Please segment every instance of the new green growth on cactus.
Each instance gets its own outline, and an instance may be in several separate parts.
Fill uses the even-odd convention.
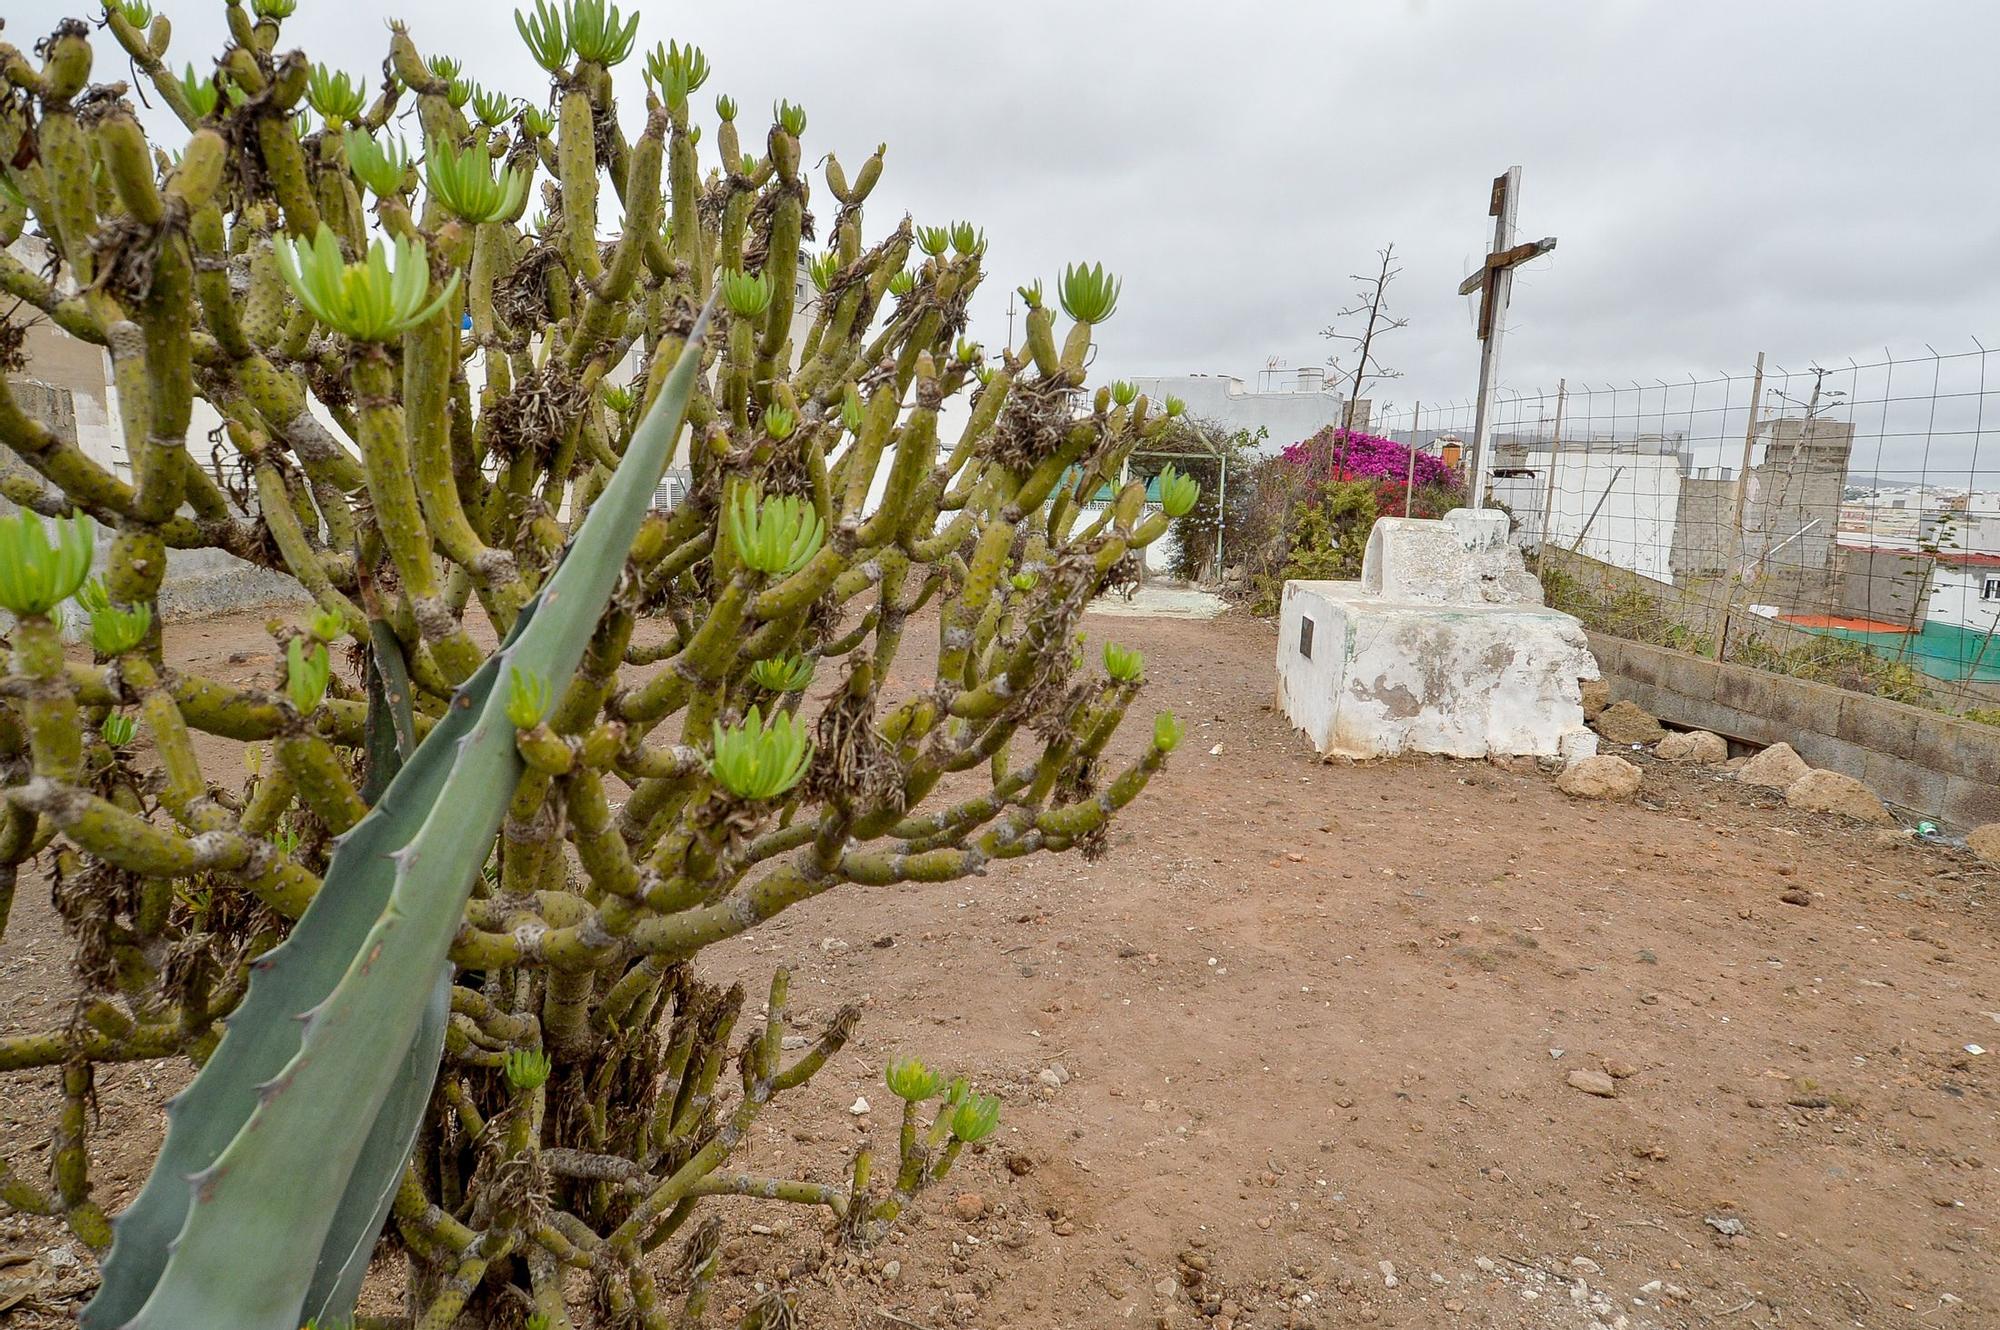
[[[709,761],[709,771],[724,788],[738,798],[753,802],[771,799],[789,790],[804,777],[812,750],[804,725],[789,713],[775,712],[766,720],[754,703],[738,726],[726,726],[717,721],[713,728],[713,754]]]
[[[759,1116],[840,1054],[860,1014],[842,1007],[794,1054],[785,971],[759,997],[704,979],[703,952],[826,890],[950,882],[1028,854],[1106,850],[1109,828],[1183,737],[1170,715],[1121,764],[1112,743],[1144,684],[1138,653],[1108,648],[1100,674],[1077,649],[1083,610],[1167,532],[1184,487],[1164,476],[1159,512],[1129,483],[1102,514],[1089,505],[1166,421],[1134,385],[1087,388],[1092,329],[1115,312],[1119,281],[1095,263],[1062,274],[1058,315],[1033,282],[1023,343],[987,353],[962,318],[986,273],[987,238],[970,222],[863,230],[886,148],[854,164],[803,143],[805,112],[783,101],[755,131],[724,96],[705,139],[689,102],[715,73],[697,46],[647,39],[645,105],[620,108],[613,68],[639,50],[640,18],[603,0],[537,0],[514,17],[545,86],[494,88],[396,22],[379,83],[291,50],[293,0],[223,4],[225,38],[171,71],[172,23],[144,0],[113,0],[99,29],[67,25],[29,52],[0,43],[0,283],[23,312],[105,354],[117,381],[123,464],[114,470],[38,422],[0,379],[0,439],[26,467],[0,485],[24,513],[0,520],[0,604],[15,615],[0,702],[0,926],[22,873],[56,873],[85,1017],[0,1037],[0,1071],[53,1077],[56,1149],[1,1169],[0,1204],[59,1220],[105,1262],[86,1330],[348,1325],[366,1272],[398,1269],[413,1326],[700,1325],[718,1270],[724,1196],[818,1210],[833,1242],[869,1242],[996,1126],[999,1101],[908,1056],[884,1070],[906,1107],[892,1167],[863,1152],[792,1177],[759,1176],[740,1157]],[[294,580],[312,607],[256,675],[232,682],[186,667],[158,610],[169,551],[217,547]],[[196,1065],[145,1186],[112,1224],[92,1188],[89,1105],[101,1066],[169,1059]],[[67,655],[55,619],[72,597],[90,617],[91,662]],[[936,663],[909,687],[908,633],[934,640]],[[46,271],[7,249],[31,225],[50,245]],[[781,1324],[794,1299],[773,1289],[745,1324]],[[669,464],[686,480],[669,511],[651,505]],[[149,141],[139,93],[180,128]]]
[[[56,521],[53,541],[41,518],[27,511],[0,517],[0,606],[18,615],[46,615],[79,591],[88,575],[93,551],[94,525],[88,517],[74,516]]]

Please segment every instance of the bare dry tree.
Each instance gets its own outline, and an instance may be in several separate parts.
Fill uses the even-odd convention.
[[[1340,456],[1329,473],[1325,468],[1325,457],[1314,457],[1315,469],[1331,479],[1345,467],[1347,444],[1355,425],[1355,408],[1368,381],[1400,378],[1402,372],[1382,365],[1373,352],[1377,338],[1407,326],[1409,319],[1391,316],[1386,301],[1390,285],[1402,271],[1395,263],[1393,243],[1378,251],[1379,267],[1375,275],[1351,274],[1352,279],[1361,284],[1353,304],[1335,314],[1338,321],[1361,319],[1360,333],[1343,331],[1337,322],[1321,330],[1322,337],[1350,345],[1353,360],[1344,365],[1340,355],[1329,356],[1327,362],[1337,378],[1347,378],[1350,386],[1343,409]]]

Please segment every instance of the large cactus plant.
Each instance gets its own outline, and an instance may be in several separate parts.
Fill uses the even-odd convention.
[[[1180,738],[1164,714],[1128,766],[1108,772],[1107,747],[1143,682],[1136,653],[1108,649],[1101,673],[1076,652],[1077,617],[1195,497],[1184,481],[1151,513],[1137,484],[1095,512],[1089,501],[1168,414],[1121,384],[1086,394],[1084,364],[1119,284],[1094,264],[1061,275],[1066,331],[1032,284],[1024,345],[990,357],[962,336],[986,245],[975,227],[900,225],[869,245],[860,226],[883,149],[850,175],[830,153],[817,219],[793,104],[746,150],[733,101],[717,98],[704,170],[693,100],[711,74],[700,49],[672,41],[640,54],[638,17],[590,0],[515,15],[550,89],[523,102],[478,86],[395,24],[378,86],[311,62],[282,39],[295,0],[229,1],[227,49],[174,71],[169,18],[118,0],[100,16],[127,82],[93,83],[93,32],[78,21],[0,60],[0,286],[11,301],[109,353],[129,474],[114,473],[0,392],[0,438],[30,469],[0,477],[0,604],[12,614],[0,701],[0,928],[19,880],[46,879],[73,941],[81,1001],[62,1024],[0,1040],[0,1070],[60,1077],[47,1166],[0,1162],[0,1203],[62,1220],[106,1261],[87,1326],[280,1330],[348,1323],[380,1234],[404,1259],[408,1326],[699,1325],[719,1249],[712,1197],[823,1207],[833,1241],[868,1241],[995,1124],[998,1102],[906,1058],[885,1073],[905,1112],[893,1172],[860,1153],[809,1182],[732,1171],[732,1154],[772,1098],[804,1085],[851,1033],[845,1008],[789,1063],[785,973],[734,1050],[745,995],[696,977],[699,952],[833,887],[951,880],[1033,852],[1093,849]],[[174,669],[156,606],[171,549],[218,548],[294,577],[315,608],[275,634],[270,686],[237,686]],[[91,1196],[88,1110],[99,1065],[181,1057],[197,1063],[146,1187],[114,1222]],[[884,694],[910,625],[937,635],[936,668],[921,692]],[[611,69],[638,57],[646,103],[620,118]],[[243,744],[248,767],[202,768],[196,733]],[[133,108],[141,95],[182,122],[171,143],[149,141]],[[649,501],[678,452],[692,481],[670,512]],[[61,616],[88,614],[90,659],[64,647]],[[788,1319],[781,1293],[752,1309],[754,1325]],[[941,438],[940,412],[963,396],[965,425]],[[200,402],[217,447],[190,449]],[[94,577],[94,527],[111,537]]]

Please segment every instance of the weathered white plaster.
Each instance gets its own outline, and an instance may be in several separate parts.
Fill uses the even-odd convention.
[[[1371,533],[1360,582],[1302,581],[1287,583],[1281,608],[1277,662],[1280,706],[1321,751],[1360,759],[1420,751],[1464,757],[1495,755],[1575,756],[1595,747],[1583,721],[1579,680],[1599,677],[1579,621],[1541,604],[1540,588],[1505,535],[1505,517],[1460,511],[1441,521],[1382,519]]]

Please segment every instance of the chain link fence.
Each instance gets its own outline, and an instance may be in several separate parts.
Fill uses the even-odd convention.
[[[1996,351],[1973,350],[1789,367],[1759,360],[1743,372],[1608,384],[1566,380],[1552,390],[1502,391],[1493,403],[1491,499],[1512,513],[1517,539],[1536,559],[1551,601],[1601,631],[2000,721],[2000,380]],[[1377,411],[1371,430],[1466,466],[1474,413],[1471,402]]]

